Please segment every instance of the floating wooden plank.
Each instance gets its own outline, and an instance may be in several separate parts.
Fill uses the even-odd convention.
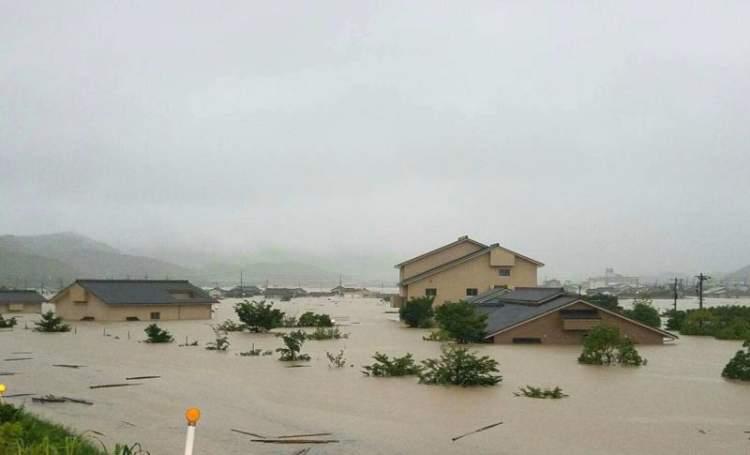
[[[31,352],[13,352],[10,354],[17,355],[27,355],[34,354]]]
[[[256,442],[272,444],[318,444],[339,443],[339,440],[329,439],[251,439],[251,442]]]
[[[293,455],[305,455],[312,449],[308,447],[308,448],[301,449],[301,450],[294,453]]]
[[[311,367],[311,365],[287,365],[286,368],[298,368],[307,367]]]
[[[129,380],[133,380],[152,379],[161,378],[161,376],[153,375],[149,376],[141,376],[127,377],[124,379]]]
[[[124,421],[120,421],[123,423],[127,425],[132,427],[136,427],[136,425],[130,422],[126,421],[122,420]]]
[[[80,368],[85,367],[85,365],[67,364],[54,364],[51,366],[56,367],[71,368],[76,369]]]
[[[17,374],[18,373],[12,372],[0,372],[0,376],[12,376]]]
[[[118,383],[116,384],[112,384],[94,385],[90,386],[90,389],[111,388],[122,387],[124,387],[142,385],[141,383]]]
[[[455,441],[467,436],[487,430],[500,425],[504,423],[502,421],[500,422],[494,423],[470,432],[452,438],[452,441],[456,442]]]
[[[234,432],[251,436],[258,438],[262,438],[264,439],[267,437],[262,435],[254,433],[236,429],[231,429],[232,432]]]
[[[287,435],[277,436],[274,438],[279,439],[300,438],[312,437],[325,436],[330,436],[333,434],[331,433],[312,433],[308,434],[303,434]]]
[[[33,393],[19,393],[17,394],[3,395],[3,398],[13,398],[24,397],[28,396],[37,395]]]
[[[32,402],[47,403],[60,403],[69,402],[88,405],[93,405],[94,403],[90,401],[81,399],[68,397],[64,396],[56,396],[51,394],[40,397],[36,397],[32,398]]]
[[[15,361],[30,360],[34,358],[29,357],[22,357],[20,358],[7,358],[3,360],[6,361]]]

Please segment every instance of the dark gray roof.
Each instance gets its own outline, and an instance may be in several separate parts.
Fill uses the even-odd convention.
[[[107,304],[201,304],[218,303],[215,299],[211,298],[205,291],[193,285],[186,280],[104,280],[80,279],[76,282]],[[187,292],[192,296],[188,298],[176,298],[173,293]]]
[[[46,302],[46,299],[36,291],[30,290],[0,290],[0,303],[39,303]]]
[[[568,295],[563,294],[539,304],[531,305],[527,304],[515,303],[496,302],[481,304],[477,304],[477,310],[481,313],[488,315],[486,332],[489,336],[502,330],[555,309],[565,306],[580,299],[578,296]]]
[[[537,305],[556,298],[566,293],[563,288],[523,287],[516,287],[508,293],[500,295],[498,299],[504,302],[511,303],[517,303],[531,305]]]

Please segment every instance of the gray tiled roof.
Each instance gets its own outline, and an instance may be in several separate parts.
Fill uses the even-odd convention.
[[[540,304],[532,305],[527,304],[496,302],[481,304],[477,304],[477,310],[481,313],[488,315],[486,334],[493,334],[499,331],[563,306],[567,305],[580,299],[578,296],[564,295],[564,294]]]
[[[526,287],[517,287],[508,293],[504,294],[499,297],[499,300],[509,303],[533,304],[540,304],[565,294],[564,289],[560,288]]]
[[[0,303],[39,303],[46,302],[46,299],[36,291],[30,290],[0,290]]]
[[[193,285],[186,280],[94,280],[83,279],[75,281],[107,304],[199,304],[218,303],[215,299],[211,298],[205,291]],[[176,292],[186,292],[192,294],[191,298],[176,298],[171,294]]]

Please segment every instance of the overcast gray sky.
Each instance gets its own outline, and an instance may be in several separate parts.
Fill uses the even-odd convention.
[[[219,252],[277,247],[325,255],[356,254],[403,259],[466,234],[486,243],[497,242],[548,263],[541,276],[585,276],[609,266],[630,274],[665,271],[730,270],[750,263],[750,152],[750,2],[622,2],[382,2],[28,1],[0,1],[0,233],[33,234],[71,229],[124,248],[172,248],[188,245]]]

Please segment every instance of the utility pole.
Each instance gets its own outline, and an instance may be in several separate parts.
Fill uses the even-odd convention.
[[[702,274],[704,273],[701,273],[695,277],[698,279],[696,290],[699,298],[699,309],[703,309],[703,282],[708,280],[712,277]]]
[[[240,274],[240,296],[243,297],[245,296],[243,279],[244,280],[243,272],[241,269]]]
[[[678,280],[676,277],[674,280],[673,288],[674,306],[674,311],[676,315],[677,309],[678,289]]]

